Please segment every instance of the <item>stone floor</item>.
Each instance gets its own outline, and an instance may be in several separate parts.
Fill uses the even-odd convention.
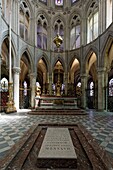
[[[42,123],[64,123],[71,124],[80,122],[81,123],[86,127],[97,140],[100,144],[100,145],[104,147],[107,152],[113,157],[113,113],[111,112],[96,112],[93,110],[87,110],[87,115],[40,115],[29,115],[27,114],[28,110],[20,110],[16,113],[7,114],[3,113],[0,113],[0,159],[1,159],[6,155],[8,150],[17,142],[32,125]]]

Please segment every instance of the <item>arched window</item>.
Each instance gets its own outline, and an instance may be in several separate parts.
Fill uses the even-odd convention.
[[[78,0],[72,0],[72,3],[74,3]]]
[[[27,96],[27,82],[25,81],[23,82],[24,92],[24,96]]]
[[[20,19],[19,23],[20,27],[20,37],[24,39],[26,42],[28,40],[28,36],[29,26],[29,18],[30,18],[29,14],[29,10],[25,2],[21,2],[20,7]]]
[[[64,29],[64,25],[61,19],[59,19],[55,22],[54,27],[54,35],[53,40],[55,38],[58,33],[62,38],[64,40]],[[64,49],[64,41],[63,42],[60,47],[59,50],[61,53]],[[55,44],[53,42],[53,47],[54,51],[57,51],[58,50]]]
[[[72,19],[71,24],[70,39],[70,48],[71,50],[77,48],[81,47],[80,46],[80,35],[81,31],[80,24],[80,17],[77,15],[75,15]]]
[[[98,37],[98,7],[96,3],[97,2],[93,2],[90,7],[89,10],[87,22],[87,43],[91,42],[93,40]]]
[[[78,86],[80,89],[81,85],[81,82],[78,82],[77,84],[77,88]]]
[[[60,6],[64,5],[63,4],[63,0],[55,0],[55,5]]]
[[[81,82],[78,82],[76,86],[76,94],[77,96],[81,96]]]
[[[109,82],[109,96],[113,96],[113,77]]]
[[[107,0],[106,3],[107,3],[106,8],[106,29],[112,22],[112,0]]]
[[[93,96],[94,96],[94,84],[92,80],[89,85],[90,90],[90,94],[88,95]]]
[[[37,47],[43,49],[47,49],[47,22],[45,17],[43,16],[45,15],[41,15],[38,17],[37,30]]]
[[[3,92],[7,92],[8,90],[8,80],[6,78],[2,78],[0,82],[0,91]]]

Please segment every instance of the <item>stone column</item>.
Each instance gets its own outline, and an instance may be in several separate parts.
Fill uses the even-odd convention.
[[[87,82],[87,78],[86,74],[82,74],[81,77],[81,87],[82,91],[81,100],[82,108],[85,109],[86,109],[86,96],[87,98],[86,94]]]
[[[1,19],[2,13],[2,5],[1,0],[0,1],[0,60],[1,58],[1,47],[2,49],[1,45],[2,46],[1,42],[2,34],[2,17]],[[1,63],[0,62],[0,64],[1,64]]]
[[[99,69],[98,72],[98,110],[103,111],[105,108],[105,101],[104,103],[105,99],[105,91],[104,86],[105,88],[104,79],[104,75],[105,77],[104,73],[105,73],[103,69]]]
[[[81,33],[80,40],[80,45],[84,45],[87,44],[87,19],[86,14],[87,16],[86,12],[85,7],[86,9],[85,4],[83,4],[82,7],[82,15],[81,22],[81,26],[80,30],[81,28],[80,32],[81,31],[80,35]]]
[[[47,81],[46,86],[47,90],[47,94],[49,94],[49,72],[47,72]]]
[[[106,18],[105,20],[106,16],[106,0],[99,0],[99,16],[98,14],[99,20],[99,35],[103,32],[105,31],[106,27]]]
[[[45,78],[45,73],[43,73],[43,87],[42,94],[45,95],[45,80],[46,76]]]
[[[64,73],[65,75],[64,79],[65,89],[65,95],[67,95],[67,91],[68,79],[68,73]]]
[[[20,2],[22,1],[18,0],[17,5],[17,21],[16,25],[17,27],[17,31],[16,29],[18,36],[20,33],[20,27],[19,29],[20,25],[19,23],[21,22],[19,22],[20,18],[19,19],[20,14],[19,16],[20,10]]]
[[[105,97],[105,101],[104,99],[105,103],[105,110],[108,111],[108,90],[109,86],[108,81],[108,70],[106,70],[105,75],[105,85],[104,90],[105,96],[104,94]]]
[[[52,73],[50,73],[49,76],[49,95],[52,95]]]
[[[35,95],[36,81],[36,74],[35,73],[31,73],[30,76],[30,80],[31,94],[31,107],[34,108],[35,106]]]
[[[19,108],[19,78],[20,68],[18,67],[14,67],[13,70],[13,80],[14,88],[14,92],[13,97],[14,95],[14,101],[16,109],[17,111]]]

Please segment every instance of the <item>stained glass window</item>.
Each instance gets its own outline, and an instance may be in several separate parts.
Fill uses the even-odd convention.
[[[112,22],[112,9],[113,3],[112,5],[112,0],[107,0],[106,3],[107,3],[106,6],[106,29]]]
[[[71,39],[70,44],[70,49],[73,49],[81,47],[80,46],[80,25],[78,25],[73,28],[72,29],[70,35],[70,41]]]
[[[44,15],[40,15],[38,22],[37,29],[37,47],[41,48],[42,49],[47,49],[47,28],[46,17],[45,19]]]
[[[113,96],[113,77],[109,82],[109,96]]]
[[[64,5],[63,4],[63,0],[55,0],[55,5],[60,6]]]
[[[92,82],[90,82],[90,96],[94,96],[94,83]]]
[[[24,88],[24,96],[27,96],[27,82],[25,80],[23,84]]]
[[[2,78],[2,80],[0,82],[0,91],[4,92],[8,91],[8,80],[6,78]]]
[[[28,11],[29,11],[29,9],[24,1],[21,5],[23,8],[20,7],[20,14],[19,19],[20,17],[19,25],[20,37],[24,39],[26,42],[28,40],[28,36],[29,32],[28,33],[29,29],[29,21],[30,15]]]
[[[92,4],[89,9],[89,14],[87,20],[87,43],[91,42],[93,40],[98,37],[98,27],[99,29],[98,24],[98,16],[99,14],[98,9],[96,3],[92,3]]]
[[[76,2],[78,0],[72,0],[72,3]]]
[[[41,2],[47,4],[47,0],[38,0]]]

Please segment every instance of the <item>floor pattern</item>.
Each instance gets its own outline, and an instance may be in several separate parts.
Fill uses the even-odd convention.
[[[66,123],[70,124],[77,123],[82,123],[91,133],[97,140],[102,147],[113,157],[113,113],[107,112],[96,112],[92,110],[87,111],[87,115],[81,115],[77,116],[73,115],[31,115],[26,114],[27,110],[20,110],[16,113],[7,114],[3,113],[0,113],[0,159],[1,159],[6,155],[8,151],[24,134],[32,125],[42,123]]]

